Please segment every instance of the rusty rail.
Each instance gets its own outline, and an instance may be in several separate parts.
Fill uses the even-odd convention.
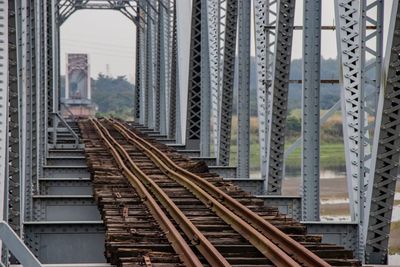
[[[302,264],[306,266],[330,266],[329,264],[302,245],[265,220],[260,216],[206,180],[180,167],[176,164],[161,151],[150,143],[137,135],[131,131],[125,126],[119,122],[111,119],[109,122],[128,140],[133,143],[144,152],[147,156],[153,160],[155,164],[165,171],[170,177],[180,181],[188,187],[195,189],[194,184],[199,187],[218,200],[217,203],[219,204],[223,203],[231,211],[247,222],[269,239],[294,259]]]
[[[131,171],[124,163],[124,161],[120,155],[117,149],[110,143],[106,136],[107,135],[109,139],[113,138],[108,134],[105,134],[101,129],[102,126],[95,120],[91,119],[90,120],[97,132],[101,137],[106,146],[113,156],[123,174],[127,177],[129,181],[139,194],[143,201],[159,224],[170,241],[173,247],[184,264],[188,266],[199,267],[203,266],[198,258],[167,216],[162,210],[155,200],[142,183]]]
[[[178,173],[181,168],[174,163],[159,150],[145,140],[128,130],[125,126],[118,122],[113,120],[108,120],[116,130],[120,132],[125,138],[139,148],[144,153],[166,174],[171,178],[190,190],[197,198],[207,205],[222,219],[229,224],[265,256],[278,266],[300,266],[293,258],[302,264],[308,266],[331,266],[304,247],[296,242],[278,229],[270,224],[271,231],[279,232],[280,236],[271,239],[272,234],[268,233],[265,235],[247,222],[235,213],[233,209],[227,205],[229,209],[219,202],[226,202],[225,199],[230,199],[240,208],[244,206],[211,184],[207,182],[210,187],[222,193],[217,198],[213,196],[194,182],[196,179],[191,179],[186,176],[188,172],[183,170],[185,175]],[[288,242],[288,239],[296,243],[301,249],[294,255],[293,249],[285,251],[277,245],[280,242]],[[263,221],[261,217],[245,207],[249,212],[249,216],[257,216]],[[205,180],[197,176],[195,176],[204,182]],[[146,148],[142,143],[147,144]],[[129,135],[136,136],[133,138]]]

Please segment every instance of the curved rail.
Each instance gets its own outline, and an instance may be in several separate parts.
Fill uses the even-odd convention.
[[[287,254],[280,248],[265,236],[252,226],[233,212],[233,211],[221,204],[221,200],[214,197],[188,178],[183,175],[177,173],[175,168],[170,168],[158,157],[151,151],[145,147],[139,142],[130,136],[130,131],[123,127],[117,122],[112,123],[112,122],[108,120],[116,130],[120,132],[128,141],[132,142],[141,150],[168,176],[191,191],[198,199],[208,206],[223,220],[246,239],[266,257],[278,266],[300,266],[291,256]],[[140,138],[143,142],[147,142],[141,138]],[[317,265],[309,265],[312,266],[319,266]]]
[[[322,266],[326,267],[330,265],[305,247],[284,233],[276,227],[248,208],[206,180],[180,167],[156,147],[144,139],[140,137],[131,131],[123,124],[115,120],[110,120],[106,119],[113,124],[114,128],[118,130],[129,140],[136,145],[161,168],[167,173],[191,187],[190,183],[196,184],[211,195],[216,198],[233,212],[242,218],[268,238],[293,258],[297,261],[306,266]],[[188,180],[190,182],[184,182]]]
[[[90,120],[94,127],[113,156],[122,172],[128,179],[150,211],[153,216],[158,222],[168,238],[172,246],[177,253],[184,264],[188,266],[199,267],[203,266],[198,258],[173,224],[162,210],[155,200],[140,181],[129,169],[125,164],[119,153],[107,139],[105,135],[100,128],[102,126],[97,124],[94,120],[90,119]]]

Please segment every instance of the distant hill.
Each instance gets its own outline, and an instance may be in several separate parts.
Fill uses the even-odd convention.
[[[100,112],[108,113],[112,112],[115,114],[123,111],[125,113],[132,109],[133,97],[133,91],[134,85],[129,83],[125,76],[113,77],[109,77],[103,74],[99,74],[97,79],[92,79],[92,92],[93,100],[98,106]],[[320,101],[321,109],[328,109],[340,99],[340,88],[338,84],[321,84]],[[321,59],[321,80],[339,80],[339,66],[336,59]],[[250,85],[251,113],[252,117],[257,115],[257,89],[256,60],[253,56],[251,60],[251,80]],[[290,84],[289,89],[289,98],[288,100],[289,110],[301,108],[302,88],[302,84]],[[290,80],[302,80],[302,59],[294,59],[291,64],[291,69]],[[61,78],[61,96],[64,97],[64,77]],[[234,98],[234,113],[236,113],[236,107],[237,97],[235,93]]]

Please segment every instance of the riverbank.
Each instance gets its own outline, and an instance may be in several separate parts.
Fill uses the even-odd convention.
[[[325,179],[321,179],[320,183],[321,193],[320,197],[321,199],[321,218],[349,218],[350,214],[346,181],[344,177],[339,178]],[[395,221],[392,223],[389,244],[390,254],[400,254],[400,219],[394,216]],[[300,195],[299,189],[300,187],[300,179],[292,178],[283,180],[283,195],[288,195],[293,196]],[[400,200],[396,199],[395,202],[395,211],[400,210]],[[397,183],[396,192],[400,194],[400,183]]]

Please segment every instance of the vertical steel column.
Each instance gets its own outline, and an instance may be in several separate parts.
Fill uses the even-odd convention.
[[[255,0],[254,6],[255,20],[255,44],[256,52],[257,74],[257,99],[258,121],[259,133],[260,155],[260,166],[261,178],[266,181],[267,178],[267,155],[269,122],[268,121],[271,108],[271,82],[273,74],[273,62],[275,50],[275,32],[276,20],[277,0]]]
[[[18,40],[17,35],[20,33],[17,29],[17,18],[20,14],[21,10],[19,1],[8,0],[9,32],[8,30],[9,38],[8,50],[9,56],[9,67],[8,71],[9,75],[8,83],[9,97],[9,159],[8,199],[9,203],[8,219],[8,223],[17,234],[21,236],[21,198],[20,169],[20,145],[19,112],[20,108],[18,86],[18,74],[19,72],[17,63],[18,61],[17,57]]]
[[[360,16],[359,12],[360,4],[359,0],[336,0],[335,5],[335,12],[337,33],[338,53],[342,71],[340,79],[342,86],[342,95],[341,95],[343,123],[343,132],[345,147],[346,167],[348,187],[352,218],[356,221],[360,220],[358,211],[360,210],[360,190],[359,183],[364,177],[360,168],[361,145],[360,144],[362,136],[360,123],[364,123],[360,116],[362,114],[361,107],[361,92],[363,89],[360,84],[361,64],[361,54],[360,25],[359,27]]]
[[[25,206],[27,189],[30,183],[28,175],[30,175],[30,152],[27,156],[28,146],[28,133],[29,131],[27,115],[27,108],[28,90],[30,90],[29,77],[29,64],[30,64],[28,52],[28,48],[29,44],[28,39],[28,27],[27,23],[28,17],[28,6],[27,4],[28,0],[21,0],[17,5],[17,56],[18,78],[18,98],[19,104],[18,108],[19,124],[19,146],[20,162],[19,166],[20,180],[20,207],[19,211],[20,227],[20,233],[21,237],[24,229],[22,228],[25,215]]]
[[[190,56],[188,98],[187,110],[186,139],[186,148],[191,149],[200,149],[201,129],[201,97],[202,69],[201,71],[202,63],[201,57],[202,55],[202,0],[193,0],[192,5],[191,41]]]
[[[136,67],[135,84],[134,103],[133,108],[133,112],[134,120],[138,123],[142,115],[141,112],[141,92],[142,82],[141,78],[142,78],[141,59],[142,61],[141,54],[141,50],[143,49],[141,41],[142,36],[141,31],[142,33],[141,24],[141,10],[139,6],[137,10],[136,31]]]
[[[208,31],[210,62],[210,77],[211,99],[211,113],[212,127],[211,131],[213,142],[214,149],[214,153],[216,153],[217,145],[218,116],[219,105],[220,85],[220,65],[219,42],[219,33],[220,29],[219,20],[220,6],[219,4],[220,0],[211,0],[207,2],[208,22]]]
[[[251,1],[245,0],[239,0],[239,4],[238,8],[239,12],[238,21],[239,30],[238,61],[238,80],[239,84],[238,91],[238,155],[237,161],[238,173],[238,178],[249,178],[250,174],[249,168],[250,160],[250,62],[251,54],[250,50],[251,46]]]
[[[46,6],[45,14],[46,24],[45,23],[46,30],[46,47],[45,45],[46,51],[46,83],[46,101],[47,105],[46,112],[47,127],[46,132],[47,137],[46,144],[48,147],[49,139],[48,141],[49,136],[47,134],[49,128],[53,126],[53,122],[51,114],[52,114],[53,110],[54,101],[53,100],[54,95],[53,94],[54,90],[53,83],[53,40],[53,15],[54,15],[52,7],[52,0],[46,0]],[[52,140],[53,144],[56,141],[53,134]]]
[[[143,25],[140,42],[141,42],[141,46],[140,44],[141,50],[140,49],[141,57],[141,92],[140,99],[141,105],[140,110],[141,108],[141,115],[140,120],[141,124],[146,125],[148,124],[148,104],[147,99],[148,101],[147,94],[148,94],[147,89],[148,89],[147,84],[148,73],[147,62],[147,21],[148,18],[145,12],[141,12],[140,16],[141,15],[143,19],[142,25]]]
[[[358,186],[360,188],[359,201],[360,205],[356,205],[359,209],[353,213],[358,213],[359,223],[358,258],[364,260],[365,250],[365,244],[367,225],[365,224],[366,216],[365,212],[366,198],[366,194],[368,187],[371,174],[371,168],[372,156],[373,132],[375,128],[375,121],[381,81],[382,60],[383,46],[383,0],[375,0],[369,1],[365,0],[361,0],[360,5],[360,10],[361,14],[360,18],[361,46],[361,73],[360,82],[362,90],[361,93],[361,101],[360,105],[361,109],[360,120],[361,133],[360,144],[360,172],[364,179],[360,180]],[[367,24],[376,28],[367,30]]]
[[[39,42],[37,47],[38,51],[38,67],[39,74],[38,76],[39,80],[38,103],[38,118],[39,138],[38,147],[39,166],[38,175],[40,176],[47,159],[46,157],[47,153],[46,151],[47,145],[47,80],[47,62],[46,64],[47,56],[46,49],[47,45],[46,30],[46,16],[45,18],[46,10],[46,0],[41,1],[37,0],[38,2],[38,42]]]
[[[146,7],[147,12],[146,25],[146,96],[145,105],[146,109],[145,120],[145,125],[151,128],[154,127],[154,123],[153,102],[154,101],[153,96],[153,88],[154,90],[153,83],[153,73],[154,69],[153,56],[154,39],[153,28],[153,23],[152,14],[154,13],[148,3]]]
[[[159,5],[159,17],[158,21],[159,39],[159,75],[160,73],[159,82],[160,101],[159,106],[160,111],[158,116],[159,118],[159,128],[160,134],[165,135],[167,134],[167,93],[168,87],[167,82],[168,76],[168,55],[167,57],[168,49],[168,38],[169,30],[168,15],[169,17],[168,11],[166,8],[168,4],[166,0],[160,0],[162,4]]]
[[[210,157],[210,145],[211,137],[210,133],[211,129],[211,94],[210,73],[210,69],[209,38],[208,9],[207,0],[202,0],[201,7],[202,11],[201,12],[201,62],[201,106],[200,108],[201,112],[201,116],[200,143],[200,155],[203,157]]]
[[[235,65],[237,33],[238,0],[227,0],[225,33],[224,59],[222,84],[221,103],[219,115],[218,134],[218,148],[217,161],[219,165],[225,166],[229,165],[230,155],[232,111],[232,107],[234,83]]]
[[[320,197],[319,175],[320,137],[320,75],[321,41],[321,0],[304,0],[303,25],[304,25],[303,36],[303,83],[302,114],[302,186],[302,220],[311,221],[319,221],[320,217],[319,209]]]
[[[283,177],[285,134],[286,128],[287,108],[289,77],[291,62],[291,56],[294,18],[295,0],[283,0],[278,2],[277,13],[275,52],[272,86],[272,100],[271,111],[269,115],[269,123],[267,161],[267,179],[264,183],[264,190],[269,194],[273,194],[277,195],[281,194]]]
[[[398,1],[393,1],[391,20],[389,26],[387,52],[384,72],[386,75],[380,94],[378,105],[372,158],[376,160],[371,166],[371,179],[367,194],[367,203],[365,213],[365,225],[368,225],[366,232],[365,260],[367,264],[387,264],[388,252],[388,244],[394,201],[396,182],[399,172],[400,148],[400,140],[399,136],[400,128],[400,88],[399,84],[400,60],[400,39],[399,35],[400,27],[400,10]]]
[[[60,86],[59,82],[60,74],[60,35],[59,12],[58,3],[57,5],[58,0],[52,0],[52,29],[53,55],[53,91],[54,89],[53,96],[54,94],[53,101],[53,112],[59,112],[60,108]],[[88,90],[90,91],[90,87]]]
[[[36,138],[37,134],[36,115],[36,52],[35,9],[35,5],[34,0],[28,0],[26,3],[26,34],[27,38],[26,45],[26,56],[25,60],[26,64],[26,83],[25,110],[23,114],[25,127],[25,146],[24,153],[25,162],[24,164],[25,168],[24,181],[25,179],[24,194],[24,217],[28,220],[32,218],[33,209],[32,204],[32,197],[34,193],[34,190],[37,186],[37,161],[36,154],[37,156],[36,145],[37,141]]]
[[[154,47],[155,51],[154,82],[154,129],[160,133],[161,111],[161,78],[161,52],[162,42],[161,38],[162,30],[161,11],[162,7],[158,0],[156,4],[158,14],[156,15],[155,20],[154,26],[155,28],[154,35],[156,38],[154,39],[155,43]]]
[[[179,100],[177,97],[177,88],[178,82],[177,73],[178,73],[177,68],[178,66],[177,61],[177,29],[176,25],[177,21],[176,16],[176,4],[174,4],[172,15],[173,17],[172,34],[171,63],[170,61],[171,66],[170,68],[171,72],[170,77],[170,87],[169,102],[170,100],[169,109],[169,127],[168,125],[169,131],[169,138],[177,140],[176,136],[177,118],[178,114],[177,113],[177,103],[179,106]]]
[[[9,0],[6,1],[0,1],[0,34],[2,37],[2,42],[0,42],[0,203],[0,219],[6,221],[7,221],[8,203],[8,193],[7,186],[8,188],[9,166],[8,167],[9,160],[9,146],[8,142],[9,137],[8,133],[9,115],[9,101],[8,103],[9,95],[8,87],[9,83],[9,38],[9,19],[13,17],[9,17]]]

